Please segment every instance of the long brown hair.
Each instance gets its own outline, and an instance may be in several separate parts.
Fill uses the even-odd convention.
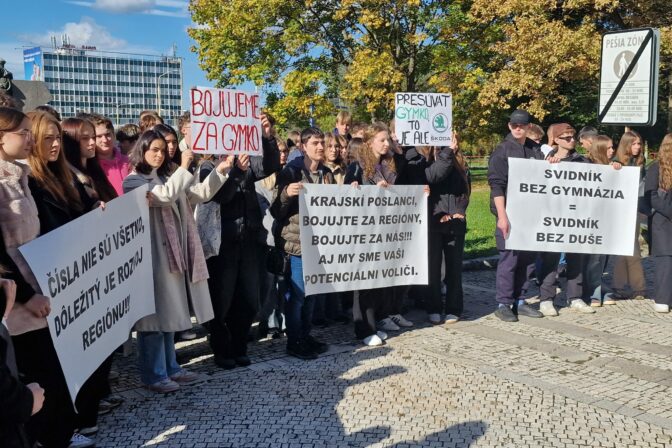
[[[625,166],[629,166],[634,156],[631,154],[631,145],[635,142],[638,138],[642,147],[639,154],[635,160],[636,166],[643,166],[645,162],[643,141],[640,135],[634,131],[628,131],[624,133],[619,142],[618,148],[616,152],[616,160]]]
[[[19,127],[26,116],[23,112],[12,108],[4,107],[0,107],[0,132],[9,131],[13,131]]]
[[[380,157],[371,150],[371,142],[378,133],[383,132],[387,132],[389,135],[389,129],[385,123],[377,122],[367,127],[364,138],[364,147],[359,150],[357,156],[361,167],[363,171],[363,179],[369,179],[374,177],[376,169],[376,165],[380,164],[384,164],[392,171],[396,173],[396,166],[393,157],[387,156]]]
[[[661,189],[668,190],[672,189],[672,133],[668,133],[664,138],[659,149],[657,160],[659,161],[659,186]]]
[[[463,152],[461,151],[459,142],[460,140],[459,136],[457,132],[453,132],[453,137],[455,149],[450,148],[453,151],[455,163],[455,167],[464,181],[467,188],[467,194],[469,197],[471,192],[470,188],[471,188],[469,180],[469,169],[468,164]]]
[[[606,165],[610,163],[610,161],[607,155],[610,145],[613,145],[613,142],[611,138],[605,135],[598,135],[593,137],[590,145],[588,149],[588,157],[592,162],[597,164]]]
[[[91,178],[95,190],[101,200],[107,202],[118,196],[99,164],[98,159],[94,157],[88,160],[85,168],[82,164],[80,142],[83,130],[86,126],[90,126],[94,131],[95,138],[95,127],[90,121],[78,118],[68,118],[62,122],[63,138],[63,147],[66,159],[72,166]]]
[[[57,119],[49,113],[41,111],[32,111],[27,114],[32,123],[32,128],[35,144],[34,149],[28,157],[28,163],[31,169],[31,175],[40,187],[44,188],[57,200],[63,204],[73,208],[78,211],[82,211],[82,205],[78,193],[74,187],[72,174],[66,163],[63,147],[60,149],[57,160],[52,162],[48,162],[48,155],[51,148],[47,147],[44,142],[44,138],[51,123],[58,129],[58,138],[62,140],[62,129]]]
[[[336,132],[326,132],[325,135],[325,141],[324,145],[325,149],[325,154],[332,141],[334,141],[342,147],[347,146],[347,141],[345,137],[335,133]],[[337,157],[333,164],[339,166],[344,167],[344,162],[341,156],[341,152],[340,149],[337,153]],[[326,153],[325,155],[325,163],[326,161]]]

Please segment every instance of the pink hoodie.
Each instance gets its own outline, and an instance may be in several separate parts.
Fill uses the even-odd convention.
[[[98,161],[107,178],[119,196],[123,195],[122,183],[124,179],[129,173],[129,158],[123,154],[116,148],[114,150],[114,158],[109,160],[100,158],[98,158]]]

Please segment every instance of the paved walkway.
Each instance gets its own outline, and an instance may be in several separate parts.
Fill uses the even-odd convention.
[[[385,347],[367,348],[354,342],[350,325],[335,325],[319,331],[318,335],[333,344],[331,351],[314,361],[302,361],[284,356],[284,340],[272,340],[251,344],[252,366],[225,372],[215,367],[204,338],[178,347],[179,356],[189,358],[188,367],[203,374],[204,381],[167,396],[154,395],[139,387],[132,357],[121,360],[115,368],[122,374],[115,390],[128,399],[122,407],[101,419],[98,447],[166,446],[171,447],[466,447],[672,447],[672,315],[655,315],[648,301],[624,301],[586,316],[563,308],[558,318],[522,319],[517,324],[504,323],[492,316],[494,271],[465,272],[465,319],[455,325],[430,327],[424,323],[426,315],[418,311],[408,314],[418,325],[414,329],[392,335]]]

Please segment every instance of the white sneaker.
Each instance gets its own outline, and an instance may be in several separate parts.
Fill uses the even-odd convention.
[[[545,317],[553,317],[558,316],[558,313],[551,300],[545,300],[540,302],[539,310],[544,316]]]
[[[592,307],[588,305],[581,299],[575,299],[571,301],[569,308],[579,311],[579,312],[588,314],[597,312]]]
[[[95,446],[95,442],[91,439],[78,433],[74,433],[71,439],[70,443],[69,448],[87,448]]]
[[[670,311],[670,306],[666,304],[664,304],[654,303],[653,306],[654,311],[660,313],[669,313]]]
[[[388,339],[388,334],[382,331],[377,331],[376,334],[380,339],[384,341]]]
[[[394,322],[394,323],[400,327],[412,327],[414,324],[410,321],[405,318],[400,314],[395,314],[397,315],[392,315],[388,317]]]
[[[392,319],[388,317],[377,322],[377,328],[381,330],[388,331],[396,331],[400,330],[400,328]]]
[[[428,319],[431,324],[436,325],[440,324],[441,322],[441,315],[437,313],[431,313],[428,315]]]
[[[363,343],[368,346],[378,346],[383,345],[383,340],[376,334],[374,334],[363,339]]]
[[[455,315],[449,314],[445,316],[445,323],[448,324],[453,324],[459,321],[459,317]]]

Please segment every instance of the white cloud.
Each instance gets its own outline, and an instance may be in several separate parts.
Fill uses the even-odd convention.
[[[50,30],[43,34],[32,34],[20,36],[22,40],[39,45],[46,46],[51,46],[51,37],[55,36],[59,45],[63,34],[67,35],[73,45],[86,45],[95,46],[107,50],[121,50],[128,47],[128,43],[123,39],[113,37],[106,28],[96,23],[94,19],[87,17],[83,17],[79,23],[71,22],[67,23],[59,30],[54,31]]]
[[[188,1],[180,0],[95,0],[91,1],[75,0],[67,0],[67,3],[99,10],[111,13],[122,14],[139,13],[171,17],[188,17]]]
[[[125,40],[114,36],[103,26],[99,24],[93,19],[89,17],[84,17],[78,22],[70,22],[65,24],[61,29],[55,30],[50,30],[42,34],[28,34],[20,35],[19,39],[29,45],[50,47],[52,45],[51,38],[55,35],[58,46],[62,43],[61,39],[63,35],[67,35],[71,44],[78,46],[84,45],[89,46],[93,46],[102,51],[114,51],[131,53],[156,54],[156,50],[149,47],[130,44]]]

